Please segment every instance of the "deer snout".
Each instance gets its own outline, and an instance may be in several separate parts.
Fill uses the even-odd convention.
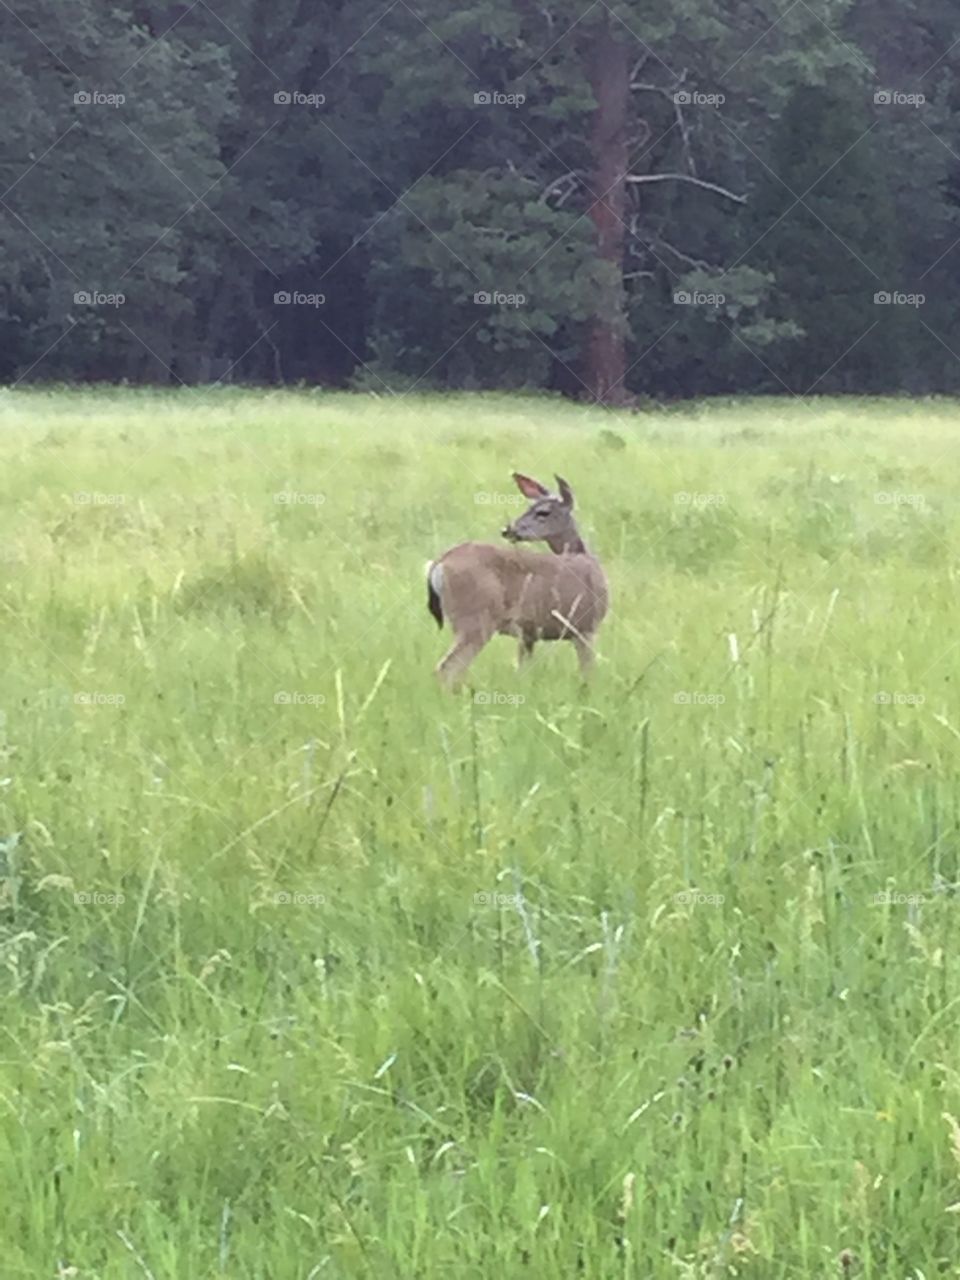
[[[512,542],[519,541],[519,538],[512,526],[509,525],[504,527],[501,534],[502,537]]]

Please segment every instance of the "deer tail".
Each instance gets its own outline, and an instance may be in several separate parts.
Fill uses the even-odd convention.
[[[440,594],[443,577],[442,566],[438,563],[431,563],[428,568],[427,576],[428,594],[428,608],[441,630],[444,622]]]

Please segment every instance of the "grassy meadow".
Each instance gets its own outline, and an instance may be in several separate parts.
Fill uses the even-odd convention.
[[[958,597],[960,407],[945,401],[724,401],[619,415],[538,396],[389,396],[227,391],[13,391],[0,395],[0,1185],[3,1280],[477,1278],[960,1277],[960,611]],[[493,640],[456,696],[438,690],[431,670],[451,641],[426,612],[425,562],[458,540],[491,539],[519,511],[511,469],[573,484],[583,536],[606,564],[613,600],[593,681],[582,687],[571,647],[543,645],[520,674],[512,641]]]

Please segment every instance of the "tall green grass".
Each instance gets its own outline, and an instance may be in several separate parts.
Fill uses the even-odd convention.
[[[26,392],[0,397],[0,1034],[0,1188],[5,1220],[3,1278],[554,1277],[960,1277],[960,978],[957,959],[960,808],[958,409],[948,402],[727,402],[623,416],[532,396],[370,397],[306,393]],[[510,469],[573,483],[583,533],[607,565],[613,598],[594,681],[583,689],[569,647],[541,645],[523,674],[506,639],[490,643],[458,697],[437,690],[431,670],[449,643],[426,612],[424,562],[457,540],[496,537],[514,507]]]

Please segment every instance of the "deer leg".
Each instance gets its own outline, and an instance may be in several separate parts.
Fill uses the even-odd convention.
[[[577,654],[581,676],[586,679],[592,671],[595,656],[591,637],[571,636]]]
[[[453,688],[471,663],[487,642],[487,637],[480,635],[458,636],[451,648],[435,668],[435,674],[446,687]]]
[[[535,642],[535,637],[529,634],[523,633],[519,638],[517,658],[517,668],[520,669],[525,665],[532,655]]]

